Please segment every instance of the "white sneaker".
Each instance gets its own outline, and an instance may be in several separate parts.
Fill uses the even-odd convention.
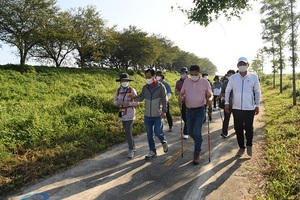
[[[190,137],[188,135],[184,135],[184,139],[188,139]]]
[[[133,158],[134,156],[134,150],[128,150],[128,154],[127,157],[129,158]]]
[[[149,160],[157,155],[157,153],[150,150],[146,156],[145,157],[146,160]]]
[[[163,145],[163,149],[164,153],[167,153],[168,151],[168,145],[166,141],[165,143],[161,144]]]

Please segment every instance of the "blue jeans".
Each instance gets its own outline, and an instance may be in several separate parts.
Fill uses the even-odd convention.
[[[146,129],[148,142],[149,147],[151,151],[156,152],[155,142],[154,137],[153,130],[155,134],[158,137],[162,144],[167,142],[166,138],[163,131],[163,119],[160,117],[150,117],[144,116],[144,121]]]
[[[201,147],[203,139],[202,138],[202,126],[205,115],[205,108],[203,105],[202,107],[196,108],[190,108],[192,109],[187,108],[186,112],[187,122],[187,132],[193,139],[195,143],[194,149],[195,153],[200,153],[201,151]]]

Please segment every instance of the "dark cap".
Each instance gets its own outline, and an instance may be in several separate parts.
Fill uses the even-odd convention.
[[[118,82],[120,82],[122,80],[132,81],[132,79],[130,79],[128,74],[126,73],[121,73],[119,77],[120,78],[115,80]]]
[[[157,71],[156,74],[156,76],[161,76],[162,78],[163,79],[164,79],[164,75],[162,71]]]
[[[207,72],[203,72],[202,75],[202,77],[207,76],[208,76],[208,73]]]
[[[235,74],[235,71],[233,70],[228,70],[226,75],[229,74]]]
[[[188,69],[186,67],[182,67],[184,68],[181,68],[180,72],[182,72],[180,73],[184,72],[188,73]]]
[[[190,67],[190,71],[195,71],[200,72],[200,67],[197,65],[193,65]]]

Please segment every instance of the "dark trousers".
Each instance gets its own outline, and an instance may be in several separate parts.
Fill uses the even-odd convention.
[[[217,101],[217,97],[218,99],[219,95],[214,95],[213,98],[213,107],[216,108]],[[221,99],[219,97],[218,101],[218,105],[219,107],[221,103]]]
[[[167,104],[167,111],[166,116],[168,124],[170,128],[173,127],[173,122],[172,117],[170,113],[170,105],[168,101]]]
[[[239,110],[233,109],[232,112],[233,112],[234,122],[234,127],[237,137],[238,144],[241,149],[245,149],[244,135],[244,131],[245,129],[246,142],[246,146],[252,146],[253,134],[253,126],[254,114],[255,114],[254,110],[249,110],[251,111],[245,110]]]
[[[181,110],[181,115],[182,119],[184,122],[184,127],[183,131],[184,135],[189,135],[187,133],[186,118],[186,104],[184,103],[182,103]]]
[[[228,129],[230,118],[232,112],[232,108],[230,106],[229,113],[225,112],[225,109],[224,112],[224,118],[222,128],[222,133],[226,135],[228,135]]]

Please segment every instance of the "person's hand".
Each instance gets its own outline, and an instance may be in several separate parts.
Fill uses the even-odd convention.
[[[135,97],[134,96],[132,93],[128,93],[127,96],[127,97],[131,99]]]
[[[160,116],[163,118],[166,118],[166,113],[162,112]]]
[[[229,113],[229,105],[227,105],[229,104],[225,105],[224,110],[226,113]]]
[[[255,107],[255,111],[254,109],[255,113],[255,115],[258,115],[259,113],[259,107]]]
[[[206,106],[207,104],[208,106],[212,104],[212,100],[208,99],[206,102]]]

